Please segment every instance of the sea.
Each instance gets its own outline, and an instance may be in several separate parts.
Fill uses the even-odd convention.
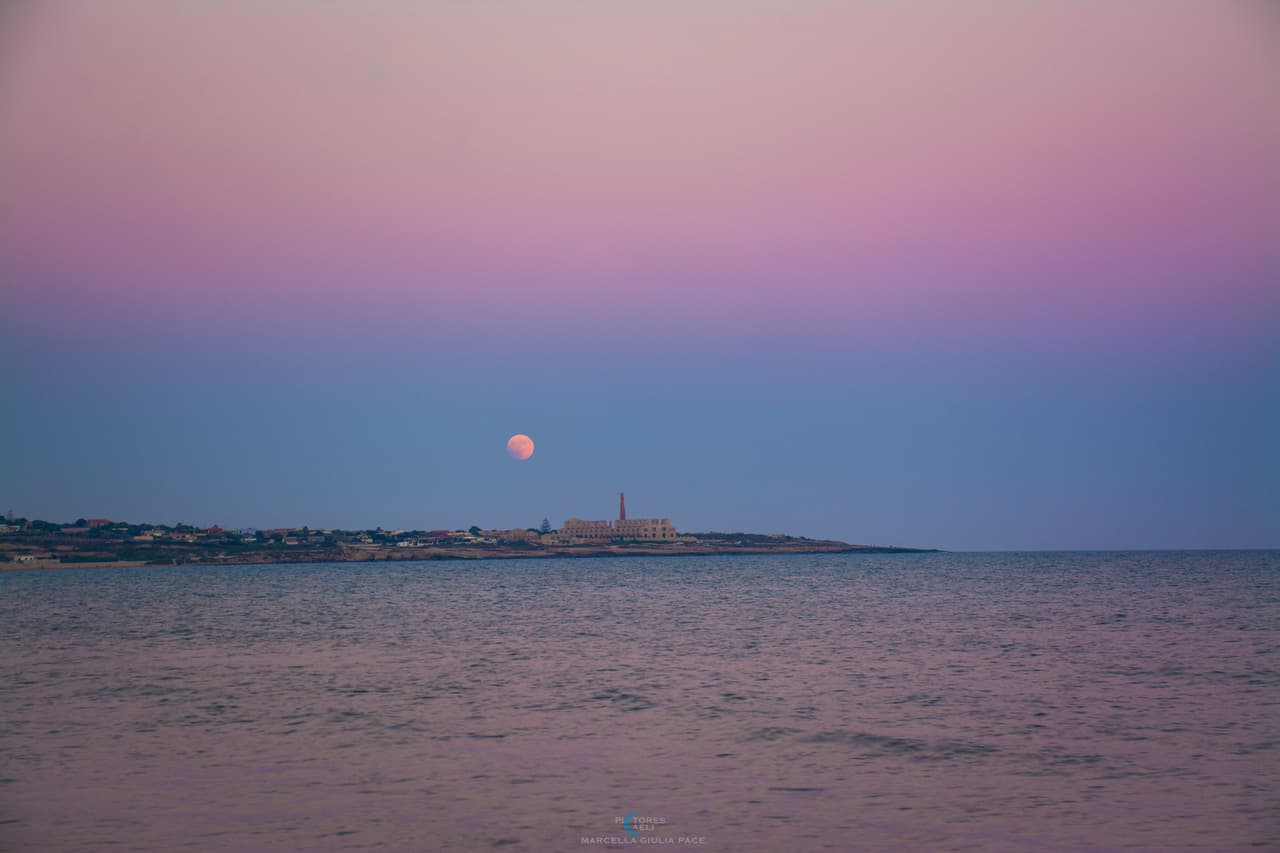
[[[1015,851],[1248,850],[1280,846],[1280,551],[865,554],[453,561],[31,571],[0,574],[0,849],[37,851],[334,850],[570,851],[653,848],[714,851],[897,850]]]

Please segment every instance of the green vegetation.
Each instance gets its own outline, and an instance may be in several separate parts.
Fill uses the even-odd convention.
[[[778,534],[760,534],[740,532],[706,532],[704,533],[694,533],[686,534],[697,539],[707,541],[730,541],[754,544],[767,544],[790,541],[807,541],[805,537],[795,537]]]

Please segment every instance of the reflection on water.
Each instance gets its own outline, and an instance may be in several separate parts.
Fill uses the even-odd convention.
[[[1280,842],[1280,673],[1280,553],[1133,553],[740,557],[319,565],[10,573],[1,577],[0,844],[9,850],[434,849],[587,850],[602,836],[701,839],[703,850],[901,849],[1072,850],[1093,847],[1237,849]],[[629,813],[664,821],[622,824]]]

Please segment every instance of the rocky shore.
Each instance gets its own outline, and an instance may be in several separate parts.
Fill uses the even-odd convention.
[[[192,568],[219,565],[348,562],[563,558],[596,557],[676,557],[683,556],[847,553],[917,553],[933,550],[893,546],[856,545],[840,541],[753,534],[692,534],[675,543],[642,542],[558,546],[529,543],[438,544],[421,547],[403,547],[395,545],[339,543],[316,545],[307,544],[255,547],[190,544],[142,549],[132,546],[115,558],[110,545],[97,542],[92,551],[61,548],[48,550],[36,557],[22,557],[10,547],[0,560],[0,571],[55,569],[172,566]]]

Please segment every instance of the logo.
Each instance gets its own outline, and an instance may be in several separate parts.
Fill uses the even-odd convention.
[[[624,831],[633,838],[640,838],[643,834],[652,833],[659,827],[665,826],[668,822],[665,816],[642,816],[635,812],[631,812],[624,817],[614,817],[615,825],[621,824]]]
[[[579,843],[583,845],[618,846],[647,845],[700,846],[706,843],[705,837],[679,834],[664,834],[669,822],[665,816],[648,816],[635,812],[629,812],[624,816],[614,816],[613,823],[615,829],[620,826],[625,835],[582,836]]]

